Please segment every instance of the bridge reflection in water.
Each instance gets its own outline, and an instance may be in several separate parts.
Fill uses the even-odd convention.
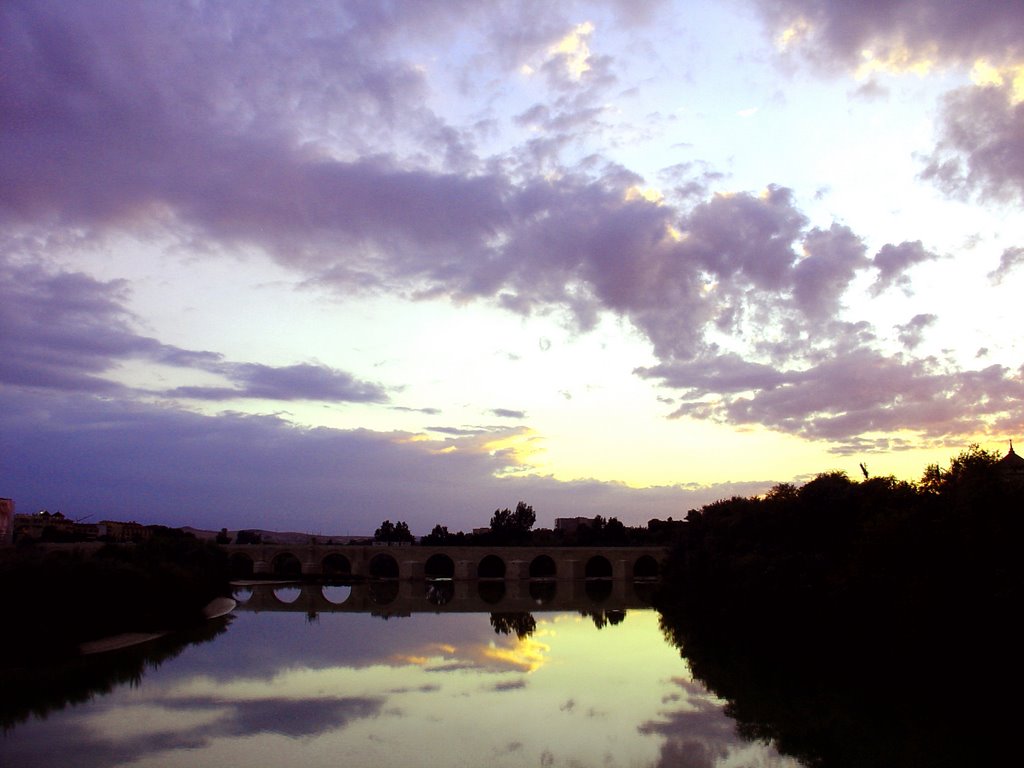
[[[656,580],[638,579],[589,579],[570,581],[539,579],[508,581],[500,579],[462,580],[439,579],[422,581],[372,580],[348,584],[236,582],[237,611],[268,612],[303,612],[311,615],[334,612],[374,613],[392,616],[410,615],[414,613],[513,612],[598,610],[611,611],[649,607]]]

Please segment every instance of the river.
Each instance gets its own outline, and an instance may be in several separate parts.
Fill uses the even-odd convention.
[[[238,609],[207,627],[201,637],[173,639],[93,657],[41,681],[23,678],[21,692],[7,693],[0,762],[6,768],[64,766],[418,766],[797,766],[767,744],[740,738],[722,703],[693,678],[686,661],[661,632],[658,615],[638,594],[578,592],[568,606],[565,598],[553,599],[557,585],[542,586],[528,612],[496,585],[473,585],[474,595],[455,596],[451,583],[413,596],[354,587],[242,587]]]

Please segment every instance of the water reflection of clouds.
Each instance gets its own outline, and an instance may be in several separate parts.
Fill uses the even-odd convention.
[[[201,696],[170,699],[160,706],[149,702],[112,702],[96,711],[66,719],[60,726],[60,734],[26,743],[17,739],[4,740],[4,768],[72,764],[79,768],[91,768],[140,761],[159,754],[209,748],[217,739],[250,737],[270,734],[292,739],[303,739],[341,730],[356,720],[378,717],[385,699],[370,697],[323,697],[311,699],[297,699],[272,696],[252,699],[234,699]]]
[[[450,765],[451,749],[436,733],[458,733],[459,753],[479,756],[494,766],[603,764],[708,766],[718,764],[769,765],[760,746],[747,752],[717,702],[688,677],[676,650],[660,641],[655,614],[632,613],[622,625],[597,631],[589,617],[568,613],[538,619],[532,636],[498,633],[486,614],[418,616],[385,625],[371,616],[326,613],[321,625],[307,626],[301,614],[244,614],[216,643],[196,647],[147,676],[143,687],[119,690],[92,705],[60,714],[59,725],[40,723],[3,744],[3,768],[65,764],[69,743],[74,744],[75,764],[88,767],[121,763],[163,766],[220,763],[220,755],[251,756],[250,763],[322,764],[329,755],[356,753],[360,764]],[[9,745],[24,746],[18,760],[7,759]],[[53,745],[40,746],[40,734],[53,733]],[[246,663],[230,657],[230,650],[248,654]]]
[[[542,667],[548,657],[550,646],[540,640],[552,632],[542,620],[533,635],[521,638],[514,635],[493,634],[475,638],[460,643],[442,642],[430,642],[392,656],[391,663],[414,665],[430,672],[453,672],[463,670],[500,673],[510,671],[533,672]]]
[[[654,734],[664,737],[656,768],[712,768],[717,765],[733,765],[798,768],[799,763],[780,755],[769,745],[747,742],[738,735],[735,722],[725,714],[722,702],[703,688],[700,684],[688,678],[674,677],[671,681],[679,688],[661,699],[662,703],[678,705],[677,709],[659,712],[659,717],[639,724],[638,730],[642,735]]]

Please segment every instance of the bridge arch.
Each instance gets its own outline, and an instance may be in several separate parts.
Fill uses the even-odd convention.
[[[321,564],[322,574],[326,579],[347,577],[352,575],[352,566],[350,560],[343,554],[336,552],[332,552],[323,557]]]
[[[477,569],[477,574],[478,578],[496,578],[501,579],[505,578],[506,572],[506,565],[503,559],[497,555],[493,554],[487,554],[479,563]]]
[[[481,600],[490,605],[496,605],[502,602],[505,597],[507,589],[506,582],[503,580],[486,580],[478,582],[478,594]]]
[[[655,579],[659,577],[659,564],[657,560],[650,555],[643,555],[635,561],[632,574],[634,579]]]
[[[279,604],[288,605],[295,603],[300,598],[302,591],[298,586],[282,586],[274,588],[272,593],[275,599]]]
[[[445,554],[438,553],[431,556],[427,559],[424,565],[424,576],[428,579],[449,579],[454,578],[455,572],[455,564],[451,557]]]
[[[368,582],[368,592],[371,602],[377,605],[387,605],[395,601],[399,595],[399,584],[395,579],[390,579],[385,581],[377,580]]]
[[[294,553],[287,551],[276,554],[271,562],[271,571],[277,577],[281,578],[296,579],[302,577],[302,563]]]
[[[557,566],[553,558],[548,555],[543,554],[536,557],[530,562],[529,569],[529,578],[555,578],[557,575]]]
[[[397,579],[399,576],[399,566],[397,561],[392,555],[385,553],[381,553],[372,557],[369,562],[369,577],[379,579]]]
[[[531,601],[538,606],[546,605],[554,600],[558,591],[558,583],[553,580],[531,580],[528,589]]]
[[[612,563],[605,557],[601,555],[594,555],[588,559],[585,565],[584,576],[588,579],[600,578],[603,579],[610,579],[613,575]]]
[[[321,586],[320,593],[324,600],[333,605],[343,605],[348,601],[352,594],[352,585],[333,585],[325,584]]]

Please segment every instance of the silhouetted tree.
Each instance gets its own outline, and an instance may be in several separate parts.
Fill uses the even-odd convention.
[[[385,520],[375,532],[374,536],[375,540],[388,543],[395,542],[412,542],[414,538],[409,529],[407,523],[400,521],[393,523],[389,520]]]
[[[412,542],[415,538],[412,534],[406,522],[402,521],[398,521],[395,525],[394,534],[394,540],[400,542]]]
[[[530,531],[536,520],[536,516],[533,507],[520,500],[514,512],[507,508],[495,511],[490,522],[491,533],[496,543],[505,544],[517,544],[526,543],[529,539]]]
[[[452,537],[446,526],[437,524],[427,536],[422,537],[421,543],[431,545],[442,545],[448,543]]]
[[[374,536],[375,540],[385,542],[390,542],[394,539],[395,525],[387,518],[375,531]]]
[[[236,543],[240,545],[253,545],[262,543],[262,535],[252,530],[240,530],[236,536]]]

